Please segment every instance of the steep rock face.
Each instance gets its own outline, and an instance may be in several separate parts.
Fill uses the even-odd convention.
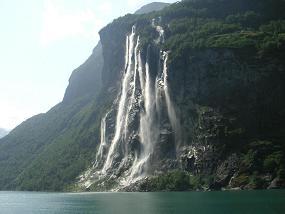
[[[275,57],[274,61],[268,57],[261,58],[256,55],[250,55],[249,49],[244,59],[244,52],[228,49],[209,49],[209,50],[190,52],[182,57],[182,61],[172,61],[169,67],[169,78],[171,90],[177,96],[173,96],[180,113],[181,125],[183,136],[183,144],[177,156],[178,164],[171,169],[182,169],[194,175],[207,177],[208,188],[212,189],[231,188],[242,188],[246,189],[259,188],[276,188],[284,185],[284,178],[280,179],[283,175],[283,171],[279,170],[278,178],[273,179],[277,174],[272,168],[278,169],[277,162],[283,163],[283,144],[284,134],[282,124],[284,116],[285,103],[281,97],[284,96],[285,90],[282,85],[285,69],[282,56]],[[147,179],[130,186],[127,191],[137,190],[150,191],[157,188],[163,178],[157,180]],[[269,162],[273,164],[271,170],[266,166]],[[279,156],[275,164],[275,155]],[[163,168],[161,163],[158,168]],[[185,63],[185,59],[190,60]]]
[[[92,55],[86,60],[87,61],[75,70],[73,72],[69,80],[69,84],[66,90],[64,97],[63,102],[69,102],[78,98],[85,96],[95,95],[99,93],[102,86],[102,82],[101,81],[102,77],[103,61],[102,46],[100,41],[94,49]]]
[[[181,120],[184,136],[185,148],[181,161],[184,169],[198,174],[205,174],[214,178],[210,183],[210,188],[219,188],[227,186],[230,181],[242,174],[246,176],[247,182],[252,173],[258,171],[265,176],[268,172],[262,170],[264,158],[275,149],[265,151],[260,153],[261,162],[257,164],[254,160],[249,164],[256,164],[255,169],[244,166],[248,150],[258,152],[263,147],[262,143],[258,147],[258,141],[272,141],[276,147],[275,152],[283,153],[282,142],[284,138],[282,123],[284,116],[285,103],[281,97],[285,94],[285,89],[282,83],[285,79],[283,57],[280,55],[273,60],[269,57],[260,57],[249,49],[245,52],[227,49],[211,50],[190,52],[182,57],[180,62],[174,62],[170,67],[169,77],[176,100],[182,115]],[[265,187],[271,183],[261,178],[263,183],[260,187]],[[230,187],[242,187],[242,184],[235,184],[231,182]],[[254,149],[251,145],[251,141],[257,141]],[[190,59],[187,63],[186,59]]]
[[[122,24],[121,25],[118,21],[118,25],[113,24],[115,23],[110,24],[102,30],[100,32],[100,39],[102,44],[103,50],[104,61],[109,63],[105,63],[103,68],[102,79],[104,83],[104,85],[108,85],[111,86],[115,84],[120,76],[120,72],[123,68],[124,62],[124,52],[125,38],[126,28],[127,28],[124,23]],[[115,26],[116,27],[111,27],[111,26]]]

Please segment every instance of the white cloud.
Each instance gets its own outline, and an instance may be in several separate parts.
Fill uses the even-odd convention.
[[[98,32],[104,23],[98,18],[94,12],[87,8],[81,9],[74,11],[69,11],[63,7],[59,7],[61,6],[58,1],[54,0],[46,0],[44,5],[43,24],[42,31],[40,36],[40,40],[42,45],[46,46],[55,41],[64,39],[70,37],[96,37]],[[102,7],[106,10],[111,10],[111,6],[107,4],[103,4]]]

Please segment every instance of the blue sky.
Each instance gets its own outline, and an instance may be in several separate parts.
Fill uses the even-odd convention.
[[[71,72],[86,60],[99,40],[98,31],[103,27],[114,19],[127,13],[131,13],[145,4],[152,2],[152,0],[58,0],[0,0],[0,92],[0,128],[11,129],[30,117],[39,113],[43,113],[62,100]],[[165,0],[164,2],[176,2],[176,0]]]

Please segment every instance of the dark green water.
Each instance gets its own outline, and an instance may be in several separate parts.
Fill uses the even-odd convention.
[[[193,192],[159,193],[84,193],[80,194],[64,193],[40,193],[18,192],[0,192],[0,213],[6,214],[30,214],[37,213],[60,214],[64,213],[73,214],[83,213],[106,214],[172,214],[182,213],[197,214],[264,214],[285,214],[285,190],[271,190],[269,191],[247,191],[225,192]]]

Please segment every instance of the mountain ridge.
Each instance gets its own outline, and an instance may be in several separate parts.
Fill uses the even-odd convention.
[[[161,10],[170,5],[169,3],[157,2],[153,2],[151,3],[150,3],[141,7],[141,8],[136,11],[135,10],[135,14],[141,14],[139,15],[149,13]]]

